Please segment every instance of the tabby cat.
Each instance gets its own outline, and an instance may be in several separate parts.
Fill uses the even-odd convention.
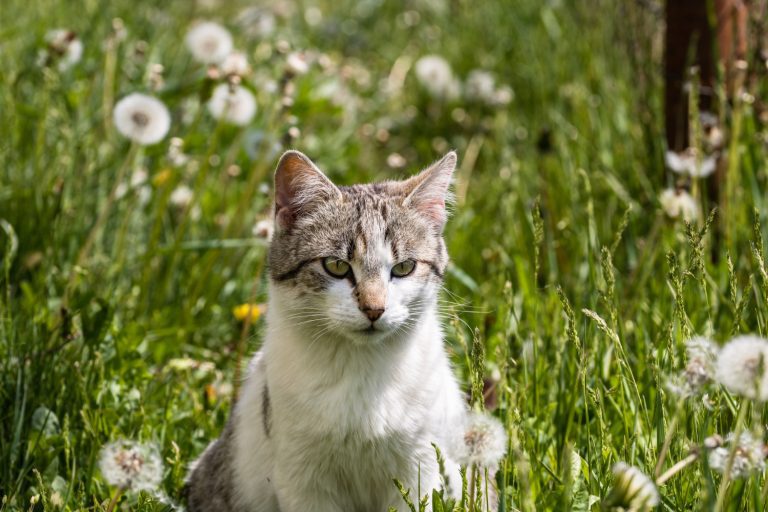
[[[450,452],[468,411],[444,349],[437,302],[448,259],[442,234],[446,219],[446,201],[457,157],[453,151],[417,175],[405,180],[345,187],[334,185],[304,154],[290,150],[281,157],[275,175],[275,230],[269,249],[270,280],[265,342],[252,361],[239,399],[220,438],[210,444],[194,466],[187,483],[187,499],[190,511],[295,512],[385,512],[390,507],[407,510],[392,479],[397,478],[415,494],[444,486],[453,495],[460,480]],[[440,446],[447,457],[444,474],[439,471],[432,442]]]

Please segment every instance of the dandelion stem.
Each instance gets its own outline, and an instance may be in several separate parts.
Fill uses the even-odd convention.
[[[117,176],[108,196],[106,202],[100,211],[96,221],[89,232],[85,242],[79,252],[74,266],[71,271],[64,295],[63,304],[66,307],[68,303],[69,296],[73,288],[78,269],[83,266],[93,246],[104,227],[108,219],[109,214],[116,199],[118,188],[125,178],[128,168],[131,167],[139,146],[135,143],[132,143],[127,155],[118,171]]]
[[[223,121],[219,120],[210,139],[207,151],[195,178],[193,186],[193,194],[191,200],[185,205],[180,213],[178,224],[173,242],[163,288],[167,291],[170,287],[172,282],[171,278],[174,274],[179,256],[179,250],[190,221],[190,214],[196,203],[199,203],[199,196],[202,194],[206,179],[211,166],[210,160],[217,150],[220,137],[225,125]]]
[[[109,134],[111,125],[111,116],[114,103],[115,76],[117,68],[117,54],[119,42],[114,35],[110,35],[107,41],[107,46],[105,54],[103,94],[102,99],[103,128],[105,134]]]
[[[673,476],[686,467],[697,460],[699,456],[698,451],[692,451],[690,454],[670,467],[666,472],[656,478],[656,485],[660,486],[662,485]]]
[[[732,444],[723,474],[722,480],[718,489],[717,500],[714,508],[714,512],[720,512],[723,508],[725,501],[725,497],[735,459],[744,425],[748,403],[745,401],[742,402],[736,422],[736,426]]]
[[[677,428],[683,407],[678,407],[668,427],[655,469],[654,474],[657,479],[659,479],[663,466],[664,461],[669,450],[672,440]]]
[[[122,495],[122,488],[118,488],[108,506],[106,512],[113,512],[121,495]]]

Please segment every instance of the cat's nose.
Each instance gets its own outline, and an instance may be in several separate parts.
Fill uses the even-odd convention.
[[[375,322],[377,320],[382,316],[384,312],[384,308],[374,308],[364,307],[360,309],[367,317],[371,322]]]

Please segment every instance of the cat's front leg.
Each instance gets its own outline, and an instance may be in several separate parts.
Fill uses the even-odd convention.
[[[279,507],[280,512],[349,512],[334,496],[329,493],[320,491],[316,488],[306,489],[298,489],[295,487],[287,487],[277,492]]]
[[[348,512],[352,510],[338,490],[324,481],[323,476],[313,474],[308,465],[302,465],[304,469],[300,472],[283,464],[275,469],[274,486],[277,497],[280,512]]]

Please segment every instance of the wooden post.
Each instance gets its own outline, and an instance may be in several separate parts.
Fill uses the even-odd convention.
[[[665,13],[666,33],[664,59],[665,93],[665,124],[667,141],[669,150],[679,151],[688,147],[688,102],[685,86],[690,66],[698,66],[701,88],[698,108],[703,111],[711,111],[715,103],[715,86],[717,82],[717,68],[718,58],[723,68],[729,97],[735,93],[733,85],[735,62],[746,57],[747,43],[748,0],[714,0],[715,26],[710,23],[707,0],[667,0]]]

